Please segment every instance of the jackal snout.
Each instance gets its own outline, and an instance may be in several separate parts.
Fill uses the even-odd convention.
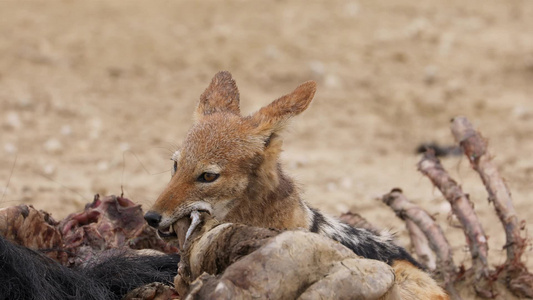
[[[160,222],[162,218],[162,216],[158,213],[154,211],[148,211],[144,216],[144,218],[146,221],[151,227],[158,228]]]

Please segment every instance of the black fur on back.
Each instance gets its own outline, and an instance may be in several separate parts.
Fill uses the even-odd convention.
[[[102,260],[87,263],[85,267],[77,269],[70,269],[35,251],[11,243],[4,238],[0,236],[0,299],[33,299],[37,300],[74,299],[90,300],[103,299],[120,299],[130,290],[149,283],[156,282],[171,284],[177,272],[177,265],[179,261],[179,255],[131,255],[124,252],[117,253]]]
[[[404,260],[408,261],[418,268],[423,268],[405,249],[395,244],[390,236],[383,236],[378,233],[362,228],[355,228],[334,218],[326,216],[316,210],[311,208],[313,215],[313,220],[310,231],[324,235],[339,242],[351,250],[356,254],[363,257],[371,259],[379,260],[391,265],[398,260]]]

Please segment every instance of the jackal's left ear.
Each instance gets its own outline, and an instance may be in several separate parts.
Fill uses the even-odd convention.
[[[239,92],[235,82],[229,72],[225,71],[221,71],[214,76],[210,84],[201,96],[195,114],[195,119],[199,120],[204,116],[219,112],[229,112],[238,115],[240,114],[239,101]]]
[[[251,117],[253,121],[257,126],[255,130],[257,134],[263,135],[268,137],[282,129],[286,123],[290,118],[299,114],[307,109],[316,91],[316,83],[313,81],[309,81],[300,85],[292,92],[279,98],[268,105],[262,108]]]

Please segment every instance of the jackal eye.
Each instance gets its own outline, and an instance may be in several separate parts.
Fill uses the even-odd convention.
[[[177,168],[177,163],[178,162],[174,161],[173,167],[171,171],[171,177],[174,176],[175,172],[176,174]]]
[[[198,178],[197,181],[201,182],[205,182],[207,183],[215,181],[219,176],[219,174],[211,173],[207,172],[203,172]]]

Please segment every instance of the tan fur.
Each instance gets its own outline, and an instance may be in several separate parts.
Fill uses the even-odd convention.
[[[196,119],[200,119],[204,115],[208,115],[222,111],[230,112],[237,115],[240,115],[239,98],[239,93],[235,82],[232,78],[230,72],[220,72],[216,74],[211,83],[201,96],[196,113]]]
[[[290,118],[303,112],[309,105],[316,91],[316,83],[312,81],[302,84],[292,92],[282,97],[249,116],[241,117],[239,107],[239,92],[229,72],[219,72],[201,97],[195,115],[195,122],[186,137],[177,162],[178,168],[167,187],[158,198],[151,210],[163,216],[159,228],[168,227],[194,210],[208,210],[218,221],[240,223],[255,226],[280,229],[311,228],[309,211],[300,198],[297,188],[291,179],[283,173],[279,163],[282,141],[279,134]],[[424,278],[431,283],[426,286],[440,290],[429,276],[416,268],[401,265],[403,272],[399,278],[404,278],[406,288],[423,286]],[[216,181],[208,183],[200,182],[196,179],[204,172],[221,174]],[[402,275],[412,273],[417,284],[411,285],[409,276]]]
[[[446,300],[450,298],[428,274],[412,265],[412,264],[406,261],[401,260],[393,263],[392,266],[395,272],[396,277],[395,282],[398,288],[401,299],[407,300],[410,299]]]

